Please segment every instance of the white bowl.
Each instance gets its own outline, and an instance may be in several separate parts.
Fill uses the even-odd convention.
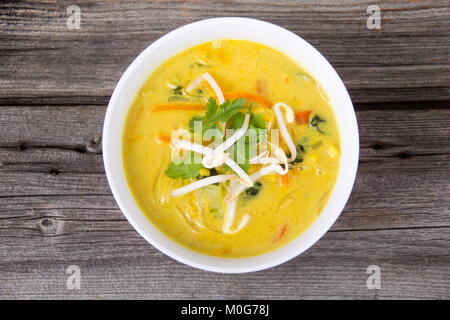
[[[152,245],[167,255],[187,265],[209,271],[227,273],[240,273],[256,271],[276,266],[293,258],[305,251],[323,236],[339,216],[349,198],[356,175],[359,153],[359,138],[356,118],[351,100],[343,83],[333,68],[321,54],[308,43],[296,35],[278,26],[254,19],[229,17],[203,20],[178,28],[159,39],[149,46],[135,59],[122,76],[113,93],[106,113],[103,132],[103,155],[106,174],[113,194],[120,208],[133,227]],[[314,223],[303,233],[291,242],[276,250],[265,254],[246,258],[223,258],[210,256],[195,252],[178,244],[159,231],[143,214],[136,203],[127,184],[125,177],[121,154],[123,129],[127,112],[133,99],[152,72],[171,56],[197,44],[221,38],[238,39],[254,41],[279,50],[306,68],[320,84],[328,95],[336,115],[341,137],[341,164],[336,184],[328,203]]]

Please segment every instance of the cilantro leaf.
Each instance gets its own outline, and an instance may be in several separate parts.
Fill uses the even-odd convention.
[[[219,108],[219,107],[215,99],[210,97],[208,100],[206,107],[206,113],[205,118],[208,120],[215,117]]]
[[[232,101],[226,100],[223,104],[219,106],[214,98],[209,98],[206,107],[206,113],[204,117],[194,116],[189,122],[189,126],[192,132],[194,131],[194,121],[202,120],[202,131],[204,132],[209,129],[215,128],[219,128],[219,122],[225,122],[235,115],[239,113],[239,111],[243,109],[245,104],[245,99],[236,99]]]
[[[239,98],[240,99],[236,99],[231,102],[227,100],[220,106],[221,110],[221,112],[219,115],[218,120],[222,122],[226,122],[227,121],[241,110],[244,109],[244,108],[246,101],[245,99]]]
[[[199,170],[203,167],[196,157],[199,155],[190,151],[185,155],[184,159],[190,159],[190,163],[185,163],[188,161],[182,160],[184,161],[178,164],[172,162],[170,163],[167,170],[165,172],[166,176],[173,179],[182,178],[184,179],[195,178],[199,175]]]
[[[229,124],[229,128],[235,130],[237,130],[242,127],[245,119],[245,114],[239,112],[229,119],[230,123]]]
[[[199,169],[201,169],[203,165],[199,164],[187,164],[183,163],[177,164],[171,162],[168,167],[168,168],[165,172],[166,176],[173,179],[181,178],[185,179],[194,178],[198,176]]]
[[[203,125],[203,131],[205,131],[208,129],[216,127],[216,122],[217,122],[219,106],[214,98],[209,98],[206,107],[206,112]]]
[[[250,113],[250,123],[249,127],[252,128],[266,129],[266,125],[264,120],[262,116],[258,114]],[[243,124],[245,119],[245,114],[239,112],[232,117],[230,119],[230,123],[229,127],[232,129],[236,130],[242,127]]]
[[[202,127],[203,125],[204,117],[202,116],[197,115],[195,116],[194,117],[190,119],[189,124],[189,128],[191,132],[195,132],[195,130],[194,123],[197,121],[201,121],[202,123]]]
[[[266,139],[267,135],[267,131],[262,131],[259,129],[266,129],[266,125],[261,115],[251,113],[249,129],[252,129],[256,131],[257,142],[261,141]],[[230,129],[237,130],[242,127],[243,124],[245,119],[245,114],[239,112],[231,118],[230,119],[230,126],[229,124]]]
[[[189,124],[190,131],[194,133],[194,121],[202,121],[202,130],[204,134],[208,129],[219,128],[219,122],[229,122],[229,128],[235,130],[240,129],[243,125],[246,114],[240,111],[245,108],[246,100],[241,98],[232,101],[226,100],[220,107],[214,98],[209,98],[207,103],[205,116],[201,116],[197,115],[190,119]],[[172,163],[166,173],[166,175],[172,178],[191,178],[198,176],[198,170],[202,167],[201,165],[185,164],[176,165]],[[250,167],[249,159],[250,141],[250,137],[244,136],[245,148],[239,152],[236,143],[232,148],[232,157],[235,161],[246,173]],[[256,141],[258,142],[267,138],[267,131],[260,131],[267,128],[262,115],[251,113],[251,104],[246,112],[250,114],[249,129],[256,130]],[[224,165],[227,170],[232,170],[226,165]]]
[[[252,113],[251,115],[250,122],[254,127],[262,129],[266,129],[266,124],[264,120],[263,119],[262,115],[258,114],[254,114]]]

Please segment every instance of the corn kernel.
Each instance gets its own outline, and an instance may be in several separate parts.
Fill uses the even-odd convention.
[[[204,177],[210,176],[210,170],[209,170],[205,168],[201,168],[200,170],[199,168],[199,174],[202,176],[206,176]]]
[[[308,156],[308,159],[313,162],[316,162],[318,158],[316,154],[312,154]]]
[[[218,174],[222,174],[226,173],[226,171],[223,166],[219,166],[221,167],[216,167],[216,170]]]
[[[277,178],[277,175],[275,174],[270,174],[272,175],[268,175],[264,176],[264,179],[269,182],[276,182]]]
[[[334,145],[331,145],[329,146],[327,151],[330,157],[333,158],[333,159],[338,157],[339,156],[339,152]]]

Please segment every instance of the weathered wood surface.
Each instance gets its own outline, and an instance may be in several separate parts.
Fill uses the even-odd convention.
[[[378,3],[382,11],[382,29],[377,32],[366,28],[367,7],[375,1],[365,0],[356,2],[344,1],[291,1],[249,0],[244,2],[200,1],[117,2],[105,1],[80,1],[81,17],[81,30],[69,30],[66,25],[66,8],[77,1],[4,2],[0,7],[0,20],[2,39],[0,46],[0,100],[13,101],[55,96],[70,103],[82,96],[85,102],[106,102],[120,76],[135,57],[154,40],[177,27],[201,19],[219,16],[243,16],[263,19],[277,24],[298,34],[318,48],[336,68],[356,102],[429,101],[447,101],[450,97],[448,86],[450,79],[450,39],[450,13],[448,1],[388,1]]]
[[[58,1],[2,2],[0,10],[0,298],[270,298],[281,299],[304,298],[450,298],[450,62],[450,6],[448,1],[396,1],[376,2],[382,9],[382,30],[374,31],[366,29],[367,7],[372,1],[279,1],[213,2],[204,0],[192,2],[160,1],[156,2]],[[361,142],[360,164],[354,191],[342,215],[325,237],[304,254],[281,266],[253,274],[225,275],[199,271],[171,260],[146,243],[125,220],[111,195],[104,173],[101,151],[101,132],[106,105],[114,86],[122,73],[137,54],[153,41],[170,30],[189,22],[213,16],[246,16],[259,18],[276,23],[300,35],[317,47],[334,65],[349,89],[357,110]],[[67,30],[65,8],[71,4],[79,4],[82,15],[82,30]],[[82,273],[81,290],[67,290],[65,269],[72,264],[80,266]],[[382,290],[368,290],[366,267],[379,264],[382,274]]]

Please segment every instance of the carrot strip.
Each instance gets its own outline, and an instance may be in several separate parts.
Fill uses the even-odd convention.
[[[160,143],[170,143],[171,139],[171,137],[165,134],[159,133],[161,134],[158,134],[157,138],[157,142]]]
[[[182,110],[191,111],[204,110],[206,109],[205,105],[197,104],[163,104],[161,105],[156,105],[152,110],[153,112],[164,111]]]
[[[271,101],[264,97],[264,96],[247,92],[229,92],[224,94],[225,99],[231,100],[239,98],[242,98],[250,100],[261,104],[264,105],[269,108],[273,105]]]
[[[295,118],[297,123],[301,125],[306,124],[309,122],[309,118],[311,113],[311,111],[303,111],[295,114]]]
[[[289,178],[288,174],[283,174],[285,175],[280,175],[280,184],[283,186],[288,184],[289,182]]]
[[[212,95],[217,101],[218,99],[218,98],[214,90],[211,85],[210,85],[208,81],[203,81],[203,82],[206,86],[209,92],[213,94]]]
[[[287,224],[284,224],[279,234],[278,234],[274,240],[274,242],[276,242],[280,240],[284,235],[286,232],[287,228]]]

